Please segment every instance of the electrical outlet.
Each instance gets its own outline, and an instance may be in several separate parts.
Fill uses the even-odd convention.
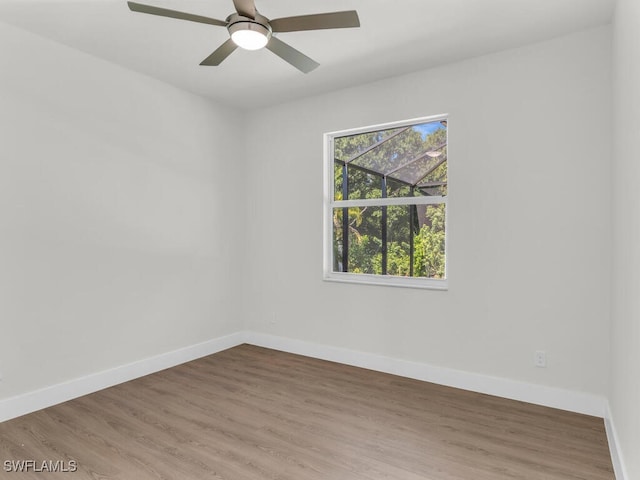
[[[544,351],[539,350],[534,352],[534,365],[537,367],[541,368],[545,368],[547,367],[547,363],[546,352]]]

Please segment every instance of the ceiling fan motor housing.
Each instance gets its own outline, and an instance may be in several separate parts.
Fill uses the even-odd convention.
[[[237,38],[233,35],[242,34],[246,32],[253,32],[262,35],[267,41],[271,38],[272,30],[267,18],[257,13],[254,19],[234,13],[225,19],[228,23],[227,28],[232,39]],[[238,45],[243,48],[252,49],[242,45]],[[255,49],[262,48],[263,44]]]

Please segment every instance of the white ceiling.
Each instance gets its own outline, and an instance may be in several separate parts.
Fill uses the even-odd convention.
[[[321,66],[309,74],[302,74],[267,50],[253,52],[237,50],[218,67],[202,67],[198,64],[229,37],[224,28],[130,12],[124,0],[0,0],[0,21],[4,22],[228,105],[254,108],[389,77],[550,38],[610,22],[616,0],[256,0],[258,11],[269,18],[354,9],[359,13],[362,28],[288,33],[278,34],[279,38],[319,62]],[[136,0],[142,3],[223,19],[234,10],[232,0]]]

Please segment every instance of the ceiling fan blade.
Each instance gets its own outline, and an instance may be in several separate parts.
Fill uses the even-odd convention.
[[[184,20],[218,26],[226,26],[227,22],[207,17],[172,10],[158,7],[141,4],[131,1],[127,1],[130,10],[136,12],[144,13],[166,17]]]
[[[223,61],[232,53],[236,50],[237,46],[230,38],[225,42],[208,57],[199,64],[205,66],[217,66]]]
[[[255,19],[256,15],[256,9],[255,5],[254,0],[233,0],[234,6],[236,10],[239,15],[253,19]]]
[[[267,44],[266,48],[296,68],[304,73],[308,73],[318,67],[319,63],[316,62],[284,42],[273,36],[272,36]]]
[[[360,27],[359,17],[356,11],[344,11],[336,12],[280,18],[269,21],[273,32],[286,32],[312,30]]]

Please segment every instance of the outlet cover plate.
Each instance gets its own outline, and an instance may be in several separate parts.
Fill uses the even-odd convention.
[[[545,368],[547,367],[547,363],[546,352],[541,350],[539,350],[534,352],[534,365],[539,368]]]

